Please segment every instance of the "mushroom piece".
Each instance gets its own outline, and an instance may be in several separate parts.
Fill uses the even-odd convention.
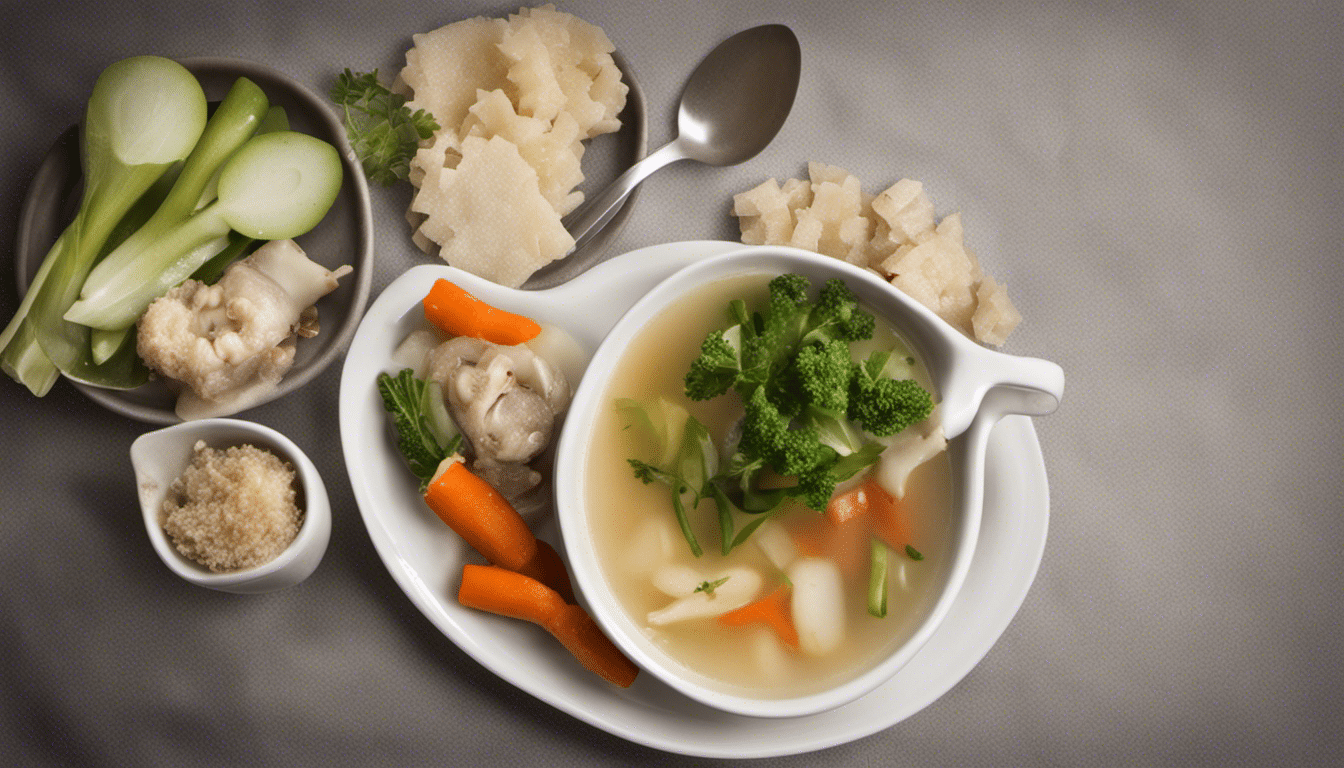
[[[442,383],[449,412],[471,447],[473,469],[512,501],[519,498],[540,483],[540,474],[527,465],[551,442],[556,417],[567,408],[571,394],[567,379],[552,365],[523,345],[505,346],[462,335],[439,344],[426,357],[427,376]]]

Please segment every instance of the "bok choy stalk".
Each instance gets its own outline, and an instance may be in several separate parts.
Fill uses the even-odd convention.
[[[246,78],[238,78],[208,121],[195,147],[187,158],[170,192],[149,220],[94,267],[81,290],[80,299],[65,314],[65,320],[89,326],[112,330],[134,324],[135,317],[125,324],[111,325],[88,322],[82,310],[89,296],[89,286],[107,282],[110,277],[130,268],[138,255],[195,213],[204,191],[226,160],[254,134],[269,106],[269,100],[258,86]]]
[[[141,55],[116,62],[99,74],[87,106],[82,133],[84,192],[77,215],[48,252],[13,319],[0,335],[0,368],[38,395],[45,395],[60,373],[47,348],[71,342],[68,333],[87,346],[87,331],[63,321],[63,315],[77,297],[82,284],[116,225],[141,196],[174,164],[186,159],[206,126],[206,98],[196,78],[181,65],[167,58]]]
[[[134,323],[151,302],[191,275],[226,245],[230,230],[261,240],[289,239],[307,233],[323,218],[338,194],[342,179],[342,164],[336,148],[318,138],[291,131],[282,131],[255,136],[226,161],[219,175],[217,199],[167,231],[117,269],[92,273],[84,287],[84,297],[71,308],[66,318],[89,326],[115,329]]]
[[[218,138],[225,129],[220,127],[219,122],[226,119],[229,127],[240,138],[233,149],[247,139],[245,126],[255,113],[253,109],[239,110],[238,106],[249,102],[255,108],[257,95],[265,98],[250,80],[240,77],[208,123],[204,133],[185,165],[190,168],[211,137]],[[216,282],[227,266],[255,248],[257,240],[232,231],[226,245],[190,276],[207,284]],[[134,347],[134,324],[118,329],[91,328],[91,353],[94,364],[100,365],[123,350],[123,345]],[[256,134],[289,129],[287,114],[282,106],[273,105],[268,108],[255,128]],[[182,219],[217,198],[217,185],[221,167],[226,157],[220,155],[196,203],[182,214]],[[156,207],[149,210],[152,215],[167,196],[161,192],[154,201],[151,189],[131,213],[149,201]],[[134,221],[129,233],[141,231],[148,219],[148,214]],[[127,225],[133,217],[129,213],[118,229]],[[119,246],[104,259],[109,259],[123,249]],[[104,260],[95,268],[90,277],[97,273]],[[108,245],[116,243],[115,236]]]

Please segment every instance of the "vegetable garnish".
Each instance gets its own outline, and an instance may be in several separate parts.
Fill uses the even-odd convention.
[[[910,559],[916,561],[922,561],[925,557],[921,553],[912,546],[907,544],[905,547],[905,552]]]
[[[537,539],[515,508],[491,485],[468,470],[461,461],[453,461],[432,481],[424,495],[425,502],[436,515],[492,564],[529,576],[555,590],[568,601],[573,601],[573,589],[562,560],[551,546]]]
[[[468,336],[503,345],[516,345],[535,338],[541,331],[541,326],[529,318],[490,305],[450,281],[441,278],[436,280],[422,302],[426,319],[451,336]]]
[[[703,582],[695,588],[694,592],[703,592],[712,597],[716,589],[727,581],[730,577],[726,576],[716,580]]]
[[[376,381],[385,408],[393,418],[398,440],[398,447],[412,472],[420,481],[420,491],[424,493],[441,462],[461,450],[462,435],[446,411],[440,384],[416,378],[412,369],[407,368],[394,375],[381,372]]]
[[[431,138],[439,126],[432,115],[422,109],[413,112],[405,105],[406,97],[392,92],[379,82],[377,69],[370,73],[355,73],[346,68],[337,78],[329,93],[330,98],[342,107],[346,132],[368,178],[386,187],[408,177],[410,159],[417,150],[419,141]]]
[[[881,445],[862,435],[889,436],[926,417],[933,409],[931,396],[912,380],[887,376],[890,353],[876,352],[863,363],[852,362],[848,343],[872,338],[876,319],[861,308],[855,295],[841,279],[827,280],[815,301],[809,299],[809,279],[797,274],[785,274],[770,280],[768,307],[749,316],[741,300],[729,304],[729,315],[739,321],[729,329],[709,334],[685,378],[685,394],[693,400],[708,400],[733,389],[741,396],[746,409],[738,455],[728,459],[742,488],[757,486],[756,478],[766,467],[798,481],[788,492],[818,511],[824,509],[837,483],[873,464],[881,452]]]
[[[867,609],[869,614],[878,618],[884,618],[887,614],[888,578],[887,546],[880,540],[874,537],[871,541],[870,571],[867,600]]]
[[[115,329],[132,325],[152,301],[180,283],[227,246],[230,231],[261,240],[285,240],[307,233],[322,220],[340,191],[343,173],[340,157],[333,145],[312,136],[292,131],[278,131],[256,136],[242,145],[220,167],[216,200],[165,228],[155,240],[142,249],[105,260],[91,272],[78,300],[64,316],[67,320],[98,328]]]
[[[791,615],[790,602],[791,591],[789,585],[782,584],[760,600],[721,615],[717,620],[723,625],[737,627],[757,623],[764,623],[773,630],[785,644],[796,650],[799,646],[799,638]]]
[[[638,675],[638,668],[619,650],[580,606],[533,578],[498,567],[468,564],[463,569],[458,601],[464,606],[534,623],[548,631],[587,669],[620,687],[629,687]]]
[[[659,481],[671,487],[676,518],[694,555],[703,553],[691,530],[688,515],[704,498],[713,498],[718,508],[724,555],[743,542],[791,495],[817,511],[826,510],[837,484],[876,463],[885,446],[871,437],[887,437],[928,416],[933,407],[931,396],[911,379],[895,377],[904,371],[888,351],[873,352],[862,363],[852,360],[849,343],[871,338],[876,326],[875,318],[861,308],[854,293],[838,278],[824,283],[815,302],[809,298],[810,282],[798,273],[772,278],[768,307],[751,315],[741,299],[728,303],[728,316],[737,322],[726,330],[710,333],[685,377],[685,395],[692,400],[708,400],[734,390],[745,404],[740,438],[722,463],[706,429],[681,407],[663,400],[649,405],[621,398],[616,406],[653,432],[660,456],[656,462],[628,459],[637,478],[646,483]],[[767,488],[761,481],[769,474],[794,478],[794,485]],[[737,512],[760,516],[735,531]],[[845,509],[837,523],[856,512]]]
[[[203,90],[194,76],[179,63],[157,56],[138,56],[116,62],[99,74],[87,106],[82,133],[82,165],[85,189],[78,214],[49,251],[12,320],[0,336],[0,368],[41,397],[62,373],[53,355],[72,349],[88,355],[89,329],[63,319],[117,224],[137,201],[173,164],[187,158],[206,125],[207,105]],[[87,378],[96,383],[105,368],[90,364]]]

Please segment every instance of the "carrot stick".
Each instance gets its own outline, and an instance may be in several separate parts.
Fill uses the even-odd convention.
[[[619,687],[627,688],[634,682],[639,670],[610,640],[591,617],[579,605],[567,604],[561,611],[546,627],[584,667]]]
[[[521,568],[518,572],[531,577],[556,590],[567,603],[575,603],[575,596],[568,572],[563,560],[555,549],[545,541],[538,539],[536,553],[532,559]]]
[[[718,621],[727,626],[743,626],[754,623],[763,623],[773,629],[783,642],[795,650],[800,646],[797,632],[792,620],[790,605],[790,590],[787,585],[780,585],[764,598],[719,616]]]
[[[828,502],[825,512],[826,517],[833,523],[838,525],[855,518],[865,516],[868,512],[868,500],[867,487],[870,481],[835,496]]]
[[[469,471],[462,462],[455,462],[431,482],[424,496],[426,503],[439,517],[491,563],[517,571],[534,558],[537,546],[535,536],[522,518],[507,500],[487,482]]]
[[[541,327],[529,318],[497,308],[481,300],[450,281],[440,278],[434,283],[422,302],[426,319],[445,332],[454,336],[469,336],[500,344],[513,345],[522,343],[535,337],[540,333]]]
[[[559,593],[531,577],[496,566],[466,564],[463,568],[462,580],[458,597],[460,603],[464,606],[542,625],[552,620],[566,605]]]
[[[498,567],[467,564],[463,570],[458,600],[464,606],[538,624],[555,637],[584,667],[621,687],[630,687],[639,670],[605,635],[593,620],[580,606],[566,603],[559,593],[531,577]]]
[[[521,516],[493,486],[471,472],[460,461],[452,464],[431,482],[424,496],[426,503],[439,517],[471,546],[491,563],[535,578],[558,592],[568,601],[575,595],[562,559],[550,545],[537,539]]]

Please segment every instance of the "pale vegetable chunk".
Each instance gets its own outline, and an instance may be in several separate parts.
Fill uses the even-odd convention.
[[[509,62],[497,48],[509,26],[503,19],[476,17],[453,23],[429,32],[412,36],[413,46],[406,54],[407,63],[399,77],[414,95],[406,104],[413,110],[423,109],[432,114],[442,130],[456,132],[476,99],[478,88],[492,88],[506,80]]]
[[[618,129],[628,90],[611,54],[615,48],[600,28],[547,5],[522,9],[505,19],[470,18],[415,37],[397,84],[413,94],[408,106],[428,110],[441,126],[410,162],[409,181],[419,189],[407,214],[415,244],[462,269],[514,288],[542,266],[566,254],[574,245],[559,221],[581,203],[583,140]],[[497,146],[500,141],[514,145],[516,158]],[[488,153],[472,142],[473,138],[490,142]],[[530,176],[521,171],[521,164],[532,168]]]
[[[797,560],[788,570],[788,577],[793,586],[791,613],[798,634],[801,651],[811,655],[823,655],[835,649],[843,639],[845,632],[845,617],[843,580],[839,569],[834,562],[825,558],[807,557]]]
[[[797,546],[782,525],[773,521],[767,521],[758,528],[751,540],[759,547],[773,566],[785,571],[797,556]]]
[[[742,566],[735,566],[724,571],[711,574],[702,574],[701,582],[721,582],[711,590],[707,589],[696,591],[675,600],[664,608],[650,612],[647,616],[648,625],[656,626],[696,619],[715,617],[744,606],[757,596],[762,584],[762,576],[753,569]]]
[[[880,457],[876,473],[878,484],[895,498],[900,499],[904,497],[907,481],[911,473],[919,466],[939,455],[946,449],[947,443],[940,420],[932,419],[906,429],[891,438],[880,439],[887,445]]]
[[[1009,299],[1005,287],[997,283],[987,274],[977,290],[977,305],[971,321],[975,337],[990,344],[1002,345],[1011,331],[1021,322],[1022,316]]]
[[[827,255],[874,271],[969,336],[987,344],[1002,345],[1021,319],[1002,286],[983,272],[973,252],[964,245],[964,227],[959,213],[952,213],[937,222],[933,205],[921,182],[903,178],[876,196],[865,195],[857,178],[837,166],[814,162],[808,165],[809,183],[793,178],[781,184],[773,178],[733,197],[732,214],[738,218],[742,242],[753,245],[786,245]]]
[[[878,266],[879,271],[890,276],[892,284],[932,310],[946,321],[964,332],[970,333],[970,320],[976,305],[975,287],[978,269],[964,248],[953,240],[936,232],[917,245],[904,245]]]
[[[309,338],[319,333],[315,301],[338,287],[338,279],[351,271],[348,265],[332,272],[308,258],[301,248],[291,240],[269,241],[247,258],[230,266],[214,286],[188,279],[151,304],[137,323],[137,353],[153,371],[183,387],[175,410],[182,419],[200,418],[243,409],[273,389],[294,362],[297,337]]]
[[[520,286],[534,271],[567,252],[573,245],[573,239],[561,224],[560,216],[541,195],[536,171],[523,159],[515,145],[499,137],[488,139],[472,136],[463,141],[463,156],[457,167],[440,169],[436,187],[424,186],[412,201],[412,211],[428,216],[419,230],[440,246],[440,255],[450,264],[510,288]]]

